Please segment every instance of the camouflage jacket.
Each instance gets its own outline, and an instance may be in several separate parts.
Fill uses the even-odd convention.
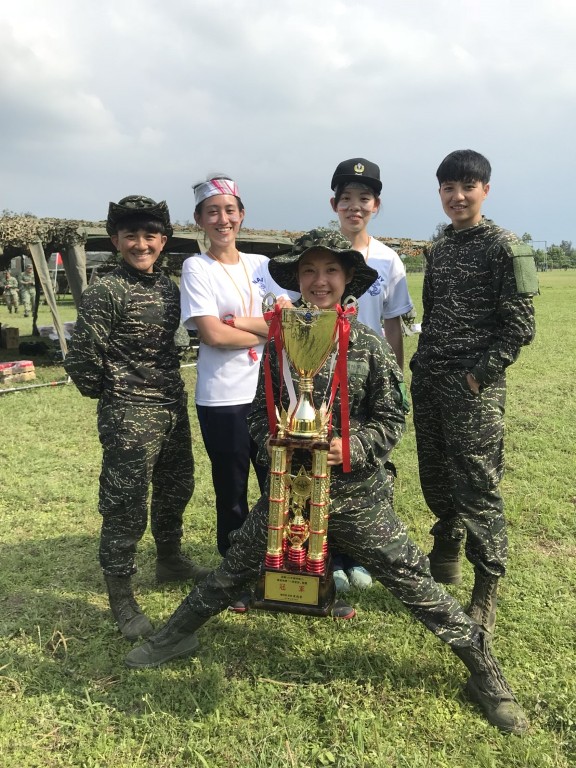
[[[25,272],[20,275],[20,280],[19,284],[20,290],[27,289],[31,289],[35,288],[35,279],[34,274],[28,274]]]
[[[18,281],[16,277],[10,276],[8,279],[4,278],[3,285],[5,292],[17,293],[18,285]]]
[[[486,218],[476,226],[462,230],[447,226],[443,237],[432,245],[426,254],[426,271],[424,279],[422,332],[419,337],[417,350],[411,362],[411,369],[419,367],[435,372],[457,369],[469,370],[480,384],[489,384],[499,379],[507,366],[516,360],[522,346],[531,343],[535,333],[534,309],[531,296],[536,292],[521,284],[514,264],[518,251],[523,250],[524,267],[530,273],[531,283],[536,285],[536,272],[530,249],[519,242],[515,235],[499,227]]]
[[[363,506],[386,495],[389,483],[384,465],[392,450],[403,434],[405,421],[399,384],[403,378],[388,343],[364,325],[357,323],[352,329],[347,360],[350,416],[350,443],[351,473],[344,473],[341,466],[331,467],[331,510],[335,513],[351,500],[366,497]],[[250,433],[258,446],[258,461],[269,464],[266,442],[269,435],[269,428],[267,416],[263,362],[261,366],[256,395],[248,418]],[[318,409],[331,381],[329,359],[314,379],[314,404]],[[275,403],[279,403],[280,395],[278,359],[274,343],[269,341],[271,370]],[[293,457],[292,471],[297,472],[301,464],[310,469],[310,457],[307,452],[296,450]],[[337,394],[333,411],[334,435],[340,434],[340,400]],[[288,394],[284,385],[282,391],[282,404],[288,410]],[[293,374],[295,388],[298,393],[297,375]]]
[[[174,342],[174,335],[180,321],[180,306],[178,286],[155,267],[153,273],[143,273],[124,263],[85,290],[83,295],[73,336],[64,367],[82,394],[96,399],[104,393],[125,400],[167,403],[179,399],[184,390],[179,368],[179,358]]]

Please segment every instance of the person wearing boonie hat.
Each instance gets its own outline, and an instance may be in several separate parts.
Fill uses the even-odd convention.
[[[482,707],[489,721],[506,732],[523,733],[528,727],[527,719],[505,680],[481,627],[467,617],[459,603],[432,580],[427,558],[409,538],[405,526],[394,514],[385,465],[388,455],[403,433],[405,419],[399,385],[402,375],[394,357],[379,335],[361,323],[352,322],[347,355],[349,398],[349,471],[345,471],[344,425],[340,405],[335,400],[332,424],[337,436],[332,439],[329,452],[331,504],[328,532],[330,543],[363,563],[415,617],[454,651],[471,673],[467,686],[468,695]],[[256,580],[266,552],[268,522],[269,484],[240,529],[233,533],[231,546],[221,564],[184,599],[165,625],[144,644],[131,650],[125,659],[129,668],[156,667],[172,659],[194,655],[199,647],[197,631]],[[291,253],[271,259],[270,273],[286,291],[297,285],[304,301],[324,309],[337,309],[340,320],[344,313],[340,305],[345,297],[355,292],[357,298],[374,283],[375,272],[367,266],[361,252],[335,245],[340,235],[324,229],[314,230],[296,241]],[[260,461],[269,464],[268,443],[271,433],[266,388],[267,369],[261,367],[256,395],[249,417],[250,432],[258,446]],[[268,341],[269,377],[273,402],[289,408],[287,388],[282,385],[278,352],[274,337]],[[331,360],[327,360],[314,379],[313,395],[317,409],[331,381]],[[295,449],[292,463],[310,468],[310,453]],[[295,387],[298,379],[289,364],[286,376],[292,374]]]
[[[236,242],[245,214],[237,183],[226,175],[213,175],[194,186],[195,207],[194,216],[196,222],[204,231],[210,246],[202,253],[189,258],[183,263],[181,279],[181,302],[182,322],[186,328],[197,331],[200,340],[195,395],[197,413],[205,447],[211,462],[213,484],[216,498],[217,548],[223,557],[230,546],[230,534],[241,526],[249,511],[247,493],[251,463],[261,489],[264,485],[267,469],[256,462],[256,447],[249,435],[246,418],[255,393],[260,363],[268,328],[262,316],[262,298],[269,292],[283,296],[287,294],[271,279],[268,269],[268,258],[264,255],[239,252]],[[235,610],[244,611],[245,607],[241,600]]]
[[[186,395],[179,368],[179,357],[174,338],[180,319],[179,287],[156,266],[172,229],[168,207],[164,201],[157,203],[149,198],[135,194],[109,204],[106,229],[122,258],[120,265],[87,288],[82,297],[75,328],[64,366],[82,395],[98,399],[98,429],[103,451],[99,493],[99,510],[102,516],[99,557],[108,591],[111,609],[121,632],[129,641],[150,634],[154,629],[134,598],[131,580],[135,570],[136,547],[146,530],[148,519],[148,488],[152,485],[150,517],[157,552],[156,573],[157,582],[182,581],[202,577],[209,570],[195,564],[181,552],[183,514],[194,490],[194,466]]]

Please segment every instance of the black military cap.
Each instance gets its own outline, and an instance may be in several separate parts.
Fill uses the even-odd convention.
[[[338,185],[354,182],[364,184],[374,190],[375,194],[379,195],[382,188],[382,184],[380,180],[380,170],[378,165],[363,158],[353,158],[339,163],[333,175],[331,183],[331,189],[335,190]]]
[[[146,216],[157,219],[164,225],[166,234],[169,238],[173,233],[168,206],[165,201],[157,203],[150,198],[144,196],[134,195],[122,198],[118,203],[110,202],[106,224],[107,234],[112,235],[116,234],[116,226],[118,222],[132,216]]]

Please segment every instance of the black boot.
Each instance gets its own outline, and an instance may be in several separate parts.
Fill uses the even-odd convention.
[[[502,731],[519,735],[525,733],[529,727],[529,722],[525,713],[519,704],[505,679],[497,661],[491,653],[486,634],[478,628],[471,645],[464,648],[453,648],[454,653],[461,659],[471,673],[466,685],[465,689],[470,699],[479,705],[484,712],[488,721]]]
[[[192,656],[200,644],[195,633],[210,618],[197,615],[189,606],[186,599],[172,615],[166,624],[143,645],[131,650],[124,661],[129,668],[138,668],[155,667],[175,658]]]
[[[494,633],[495,628],[497,601],[498,577],[486,574],[475,568],[475,579],[470,606],[465,610],[470,618],[490,634]]]
[[[157,552],[156,575],[157,583],[161,583],[179,581],[202,581],[213,569],[195,564],[195,563],[181,552],[181,548],[180,541],[171,541],[169,542],[157,543]]]
[[[149,620],[143,613],[134,597],[131,585],[131,578],[105,575],[105,580],[108,591],[110,606],[115,619],[122,634],[127,640],[134,641],[141,637],[148,637],[154,630]]]
[[[435,537],[433,547],[428,556],[430,563],[431,575],[437,583],[448,584],[459,584],[462,580],[462,574],[460,560],[460,554],[461,542],[460,540]]]

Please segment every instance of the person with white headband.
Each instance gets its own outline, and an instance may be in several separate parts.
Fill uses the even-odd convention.
[[[195,196],[195,221],[204,231],[211,245],[205,252],[189,258],[183,264],[181,283],[182,322],[187,329],[197,330],[200,342],[197,370],[196,407],[204,444],[211,462],[217,514],[217,548],[221,555],[225,555],[230,545],[229,535],[241,526],[249,511],[247,496],[251,462],[262,491],[268,468],[256,462],[256,447],[248,432],[247,415],[255,394],[261,357],[268,330],[262,315],[262,298],[269,292],[286,298],[287,293],[270,278],[267,256],[239,252],[236,241],[245,213],[236,182],[226,176],[212,176],[193,187]],[[243,611],[245,607],[240,599],[234,610]]]

